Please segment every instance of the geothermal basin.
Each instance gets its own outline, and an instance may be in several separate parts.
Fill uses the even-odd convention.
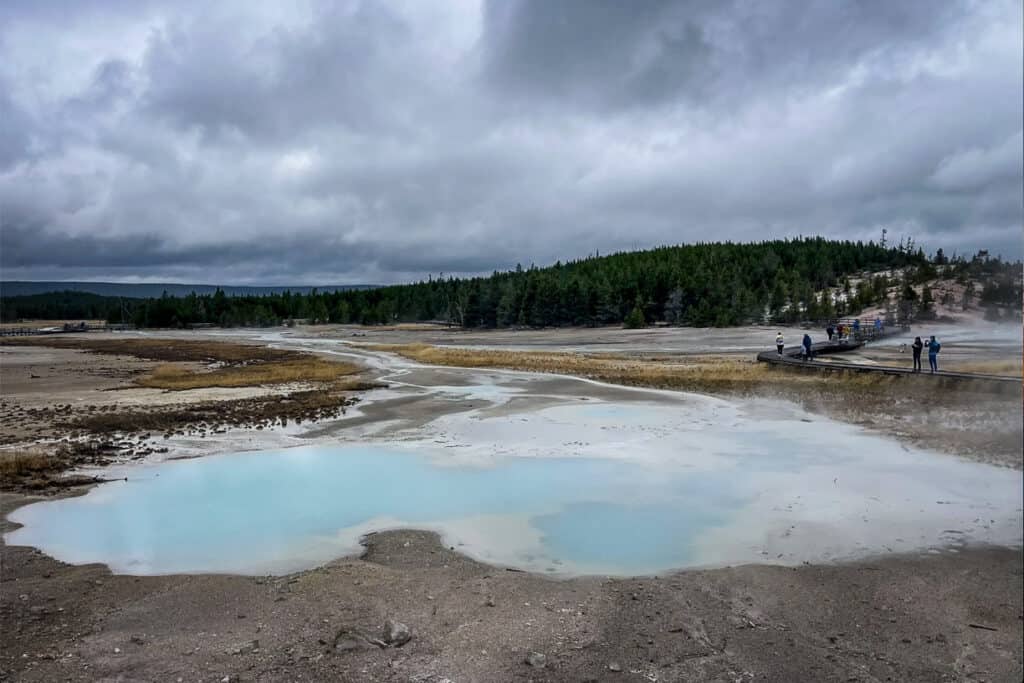
[[[436,530],[447,544],[484,562],[557,575],[645,575],[683,568],[758,562],[789,564],[843,560],[890,552],[950,550],[971,542],[1015,546],[1022,544],[1021,473],[915,449],[855,427],[773,404],[733,402],[691,395],[622,401],[557,397],[546,408],[517,409],[513,400],[524,388],[514,383],[435,387],[438,394],[484,399],[485,407],[444,415],[414,428],[390,430],[387,436],[360,433],[358,441],[336,435],[309,445],[146,464],[126,469],[127,480],[101,484],[80,497],[36,503],[17,509],[9,518],[23,526],[5,536],[7,544],[32,545],[67,563],[104,562],[116,572],[141,575],[192,572],[225,572],[254,575],[290,573],[360,552],[360,538],[368,532],[405,527]]]

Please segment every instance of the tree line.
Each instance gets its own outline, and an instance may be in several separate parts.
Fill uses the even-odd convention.
[[[526,327],[621,324],[638,327],[655,322],[701,326],[728,326],[771,320],[785,322],[855,314],[882,299],[893,284],[884,275],[851,285],[851,279],[862,273],[902,269],[912,278],[925,278],[939,267],[967,278],[981,272],[998,285],[978,295],[1000,301],[1020,300],[1019,267],[982,254],[971,259],[945,257],[940,251],[930,260],[920,248],[812,238],[746,243],[701,243],[591,257],[541,268],[533,266],[473,278],[431,277],[418,283],[351,291],[270,294],[261,296],[226,296],[222,290],[209,295],[128,299],[71,292],[4,298],[0,302],[0,318],[102,319],[145,327],[181,327],[198,324],[229,326],[275,325],[295,319],[318,323],[390,324],[399,322],[440,321],[467,328]],[[838,302],[824,292],[831,289],[845,292]]]

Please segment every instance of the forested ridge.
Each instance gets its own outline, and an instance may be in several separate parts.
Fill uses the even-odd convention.
[[[221,291],[206,295],[130,299],[71,292],[3,298],[0,314],[5,322],[21,318],[94,319],[132,323],[144,327],[179,327],[193,324],[242,325],[269,325],[296,318],[316,322],[374,324],[440,320],[466,327],[489,327],[624,324],[635,327],[658,321],[699,326],[730,326],[769,319],[788,322],[858,313],[864,307],[882,302],[889,288],[900,283],[907,287],[936,275],[936,267],[957,278],[983,275],[994,284],[979,295],[1002,305],[1020,301],[1019,264],[1009,264],[981,252],[971,259],[945,257],[940,249],[931,259],[913,245],[885,246],[880,244],[808,238],[747,244],[705,243],[595,256],[541,268],[532,266],[475,278],[429,278],[418,283],[352,291],[271,294],[263,296],[228,296]],[[906,282],[896,283],[883,276],[861,279],[858,274],[900,269]],[[825,295],[830,290],[843,296]]]

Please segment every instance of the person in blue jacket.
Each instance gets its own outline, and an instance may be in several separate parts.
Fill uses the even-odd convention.
[[[937,357],[942,345],[937,341],[935,336],[932,335],[928,344],[927,343],[930,371],[933,373],[938,371]]]
[[[805,333],[802,342],[804,359],[808,361],[812,359],[812,341],[810,335]]]

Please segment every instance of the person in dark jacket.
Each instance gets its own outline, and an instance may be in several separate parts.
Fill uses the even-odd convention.
[[[812,356],[812,341],[810,335],[805,333],[802,341],[804,360],[807,361],[811,360]]]
[[[924,345],[920,337],[918,335],[911,346],[913,355],[913,364],[914,372],[921,372],[921,356]]]
[[[831,323],[827,326],[826,331],[828,338],[829,341],[832,341],[835,333],[835,329]]]
[[[933,374],[938,371],[937,356],[941,348],[941,344],[937,341],[935,336],[932,335],[928,344],[930,370]]]

